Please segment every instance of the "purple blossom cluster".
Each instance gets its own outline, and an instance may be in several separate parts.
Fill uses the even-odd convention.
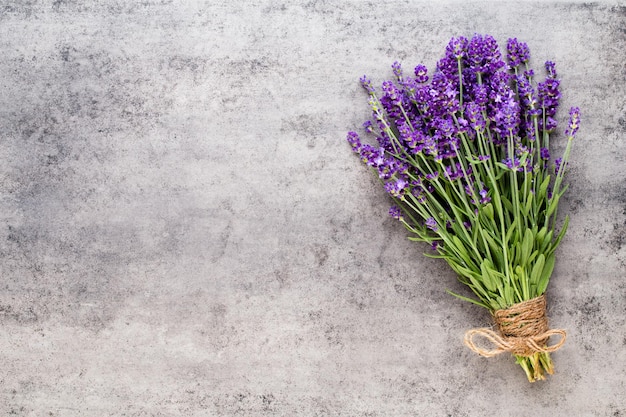
[[[484,180],[501,168],[523,175],[548,166],[550,154],[547,142],[542,139],[558,125],[555,118],[561,96],[555,63],[545,62],[546,76],[542,82],[534,83],[535,72],[529,68],[530,54],[528,45],[514,38],[507,41],[505,58],[493,36],[476,34],[470,39],[463,37],[452,38],[431,75],[422,63],[408,74],[398,61],[392,64],[394,80],[384,81],[379,95],[368,77],[364,76],[359,80],[369,96],[372,119],[365,122],[364,129],[376,137],[376,146],[364,143],[356,132],[349,132],[346,139],[365,164],[375,169],[389,194],[400,202],[390,213],[394,218],[402,218],[400,207],[408,205],[421,216],[421,226],[433,232],[440,229],[437,224],[446,224],[453,216],[446,198],[452,195],[467,217],[455,223],[471,227],[476,220],[471,215],[492,201],[493,183]],[[579,125],[579,110],[572,108],[567,136],[575,136]]]

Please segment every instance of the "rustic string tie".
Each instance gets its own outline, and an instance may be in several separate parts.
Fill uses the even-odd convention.
[[[546,303],[545,294],[533,299],[516,304],[506,309],[496,310],[493,314],[495,322],[498,326],[499,333],[487,328],[472,329],[466,332],[464,342],[474,352],[485,357],[492,357],[504,352],[510,352],[519,356],[531,356],[536,353],[553,352],[560,348],[566,340],[566,331],[561,329],[549,329],[546,313]],[[475,342],[475,337],[480,337],[485,339],[492,345],[491,349],[478,346]],[[560,336],[559,342],[549,346],[547,342],[550,336]]]

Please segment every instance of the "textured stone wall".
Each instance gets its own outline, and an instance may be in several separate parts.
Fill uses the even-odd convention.
[[[626,7],[623,2],[355,1],[130,1],[0,1],[0,414],[24,416],[619,416],[626,415],[626,145],[625,67]],[[420,63],[432,68],[452,35],[493,34],[503,46],[509,36],[528,42],[536,69],[547,59],[557,63],[564,94],[559,119],[564,124],[569,106],[579,105],[583,123],[573,150],[568,177],[570,188],[559,209],[572,218],[569,231],[561,246],[549,292],[550,323],[569,332],[567,344],[553,356],[558,372],[547,381],[530,385],[511,357],[479,358],[462,345],[463,331],[491,323],[487,312],[449,296],[444,290],[465,291],[445,264],[422,256],[426,248],[408,241],[403,227],[387,216],[389,200],[343,139],[348,130],[358,129],[370,112],[357,78],[367,73],[376,84],[392,77],[390,64],[399,59],[408,69]]]

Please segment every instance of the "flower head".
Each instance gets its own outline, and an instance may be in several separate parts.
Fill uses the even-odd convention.
[[[486,204],[490,202],[491,200],[491,199],[488,194],[488,190],[485,188],[483,188],[479,193],[481,198],[480,201],[481,204]]]
[[[375,90],[370,79],[367,76],[363,75],[359,80],[363,88],[370,94],[375,94]]]
[[[403,218],[401,209],[397,206],[394,205],[390,207],[389,211],[389,215],[393,218],[398,220],[402,220]]]
[[[421,64],[415,67],[414,72],[416,77],[415,80],[418,83],[425,83],[427,82],[429,78],[427,74],[428,72],[427,67]]]
[[[549,77],[550,78],[556,79],[557,75],[555,67],[555,63],[551,61],[546,61],[545,63],[545,67]]]
[[[467,48],[468,42],[467,38],[461,36],[457,38],[452,38],[447,46],[446,51],[446,55],[450,55],[452,57],[459,59],[465,55]]]
[[[517,67],[524,63],[528,62],[530,58],[530,52],[527,44],[522,42],[518,42],[517,38],[513,38],[507,40],[507,60],[509,61],[509,65],[513,68]]]
[[[350,131],[347,135],[347,140],[350,144],[352,148],[355,152],[359,152],[361,148],[362,144],[361,143],[360,138],[356,132]]]
[[[465,114],[469,122],[470,127],[475,130],[479,131],[483,131],[486,127],[486,123],[483,117],[481,108],[476,102],[470,102],[465,105]]]
[[[548,183],[548,195],[563,192],[559,188],[569,156],[570,141],[562,158],[551,164],[549,133],[557,127],[557,109],[561,98],[560,83],[553,61],[545,62],[546,78],[535,84],[535,72],[529,68],[530,54],[528,45],[514,38],[508,39],[503,56],[493,36],[476,34],[469,40],[463,36],[450,39],[444,54],[430,75],[425,65],[416,65],[412,74],[404,71],[398,60],[391,65],[393,76],[376,92],[370,79],[364,76],[359,80],[368,94],[372,117],[362,126],[378,142],[374,146],[365,144],[356,132],[348,132],[347,141],[364,163],[377,173],[387,192],[401,207],[393,206],[388,210],[391,216],[404,222],[422,241],[431,242],[435,251],[453,257],[454,245],[444,248],[440,245],[449,235],[462,234],[470,246],[482,229],[497,225],[495,234],[510,227],[518,227],[546,220],[540,216],[552,205],[541,203],[532,211],[533,196]],[[580,126],[580,110],[573,106],[565,133],[571,141]],[[481,258],[484,247],[491,244],[482,240],[470,252]],[[556,180],[548,178],[554,171],[558,176]]]
[[[502,57],[496,39],[489,35],[485,35],[475,34],[469,42],[467,56],[467,62],[468,66],[472,72],[483,74],[489,76],[495,73],[505,65],[501,58]]]
[[[436,220],[432,217],[429,217],[425,222],[426,227],[435,232],[437,232],[438,229]]]
[[[565,131],[565,135],[569,137],[574,137],[579,129],[580,119],[580,109],[577,107],[572,107],[569,112],[570,118],[568,127]]]

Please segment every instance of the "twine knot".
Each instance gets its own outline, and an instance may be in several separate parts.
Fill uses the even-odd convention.
[[[540,296],[514,305],[506,309],[496,310],[493,314],[495,322],[498,326],[499,334],[488,328],[473,329],[466,332],[464,342],[474,352],[485,357],[492,357],[504,352],[510,352],[519,356],[530,356],[536,353],[557,351],[566,341],[566,331],[561,329],[549,329],[546,313],[546,302],[545,294]],[[475,344],[474,339],[477,335],[486,339],[493,345],[493,349],[486,349]],[[549,336],[560,336],[560,340],[552,345],[547,345]]]

